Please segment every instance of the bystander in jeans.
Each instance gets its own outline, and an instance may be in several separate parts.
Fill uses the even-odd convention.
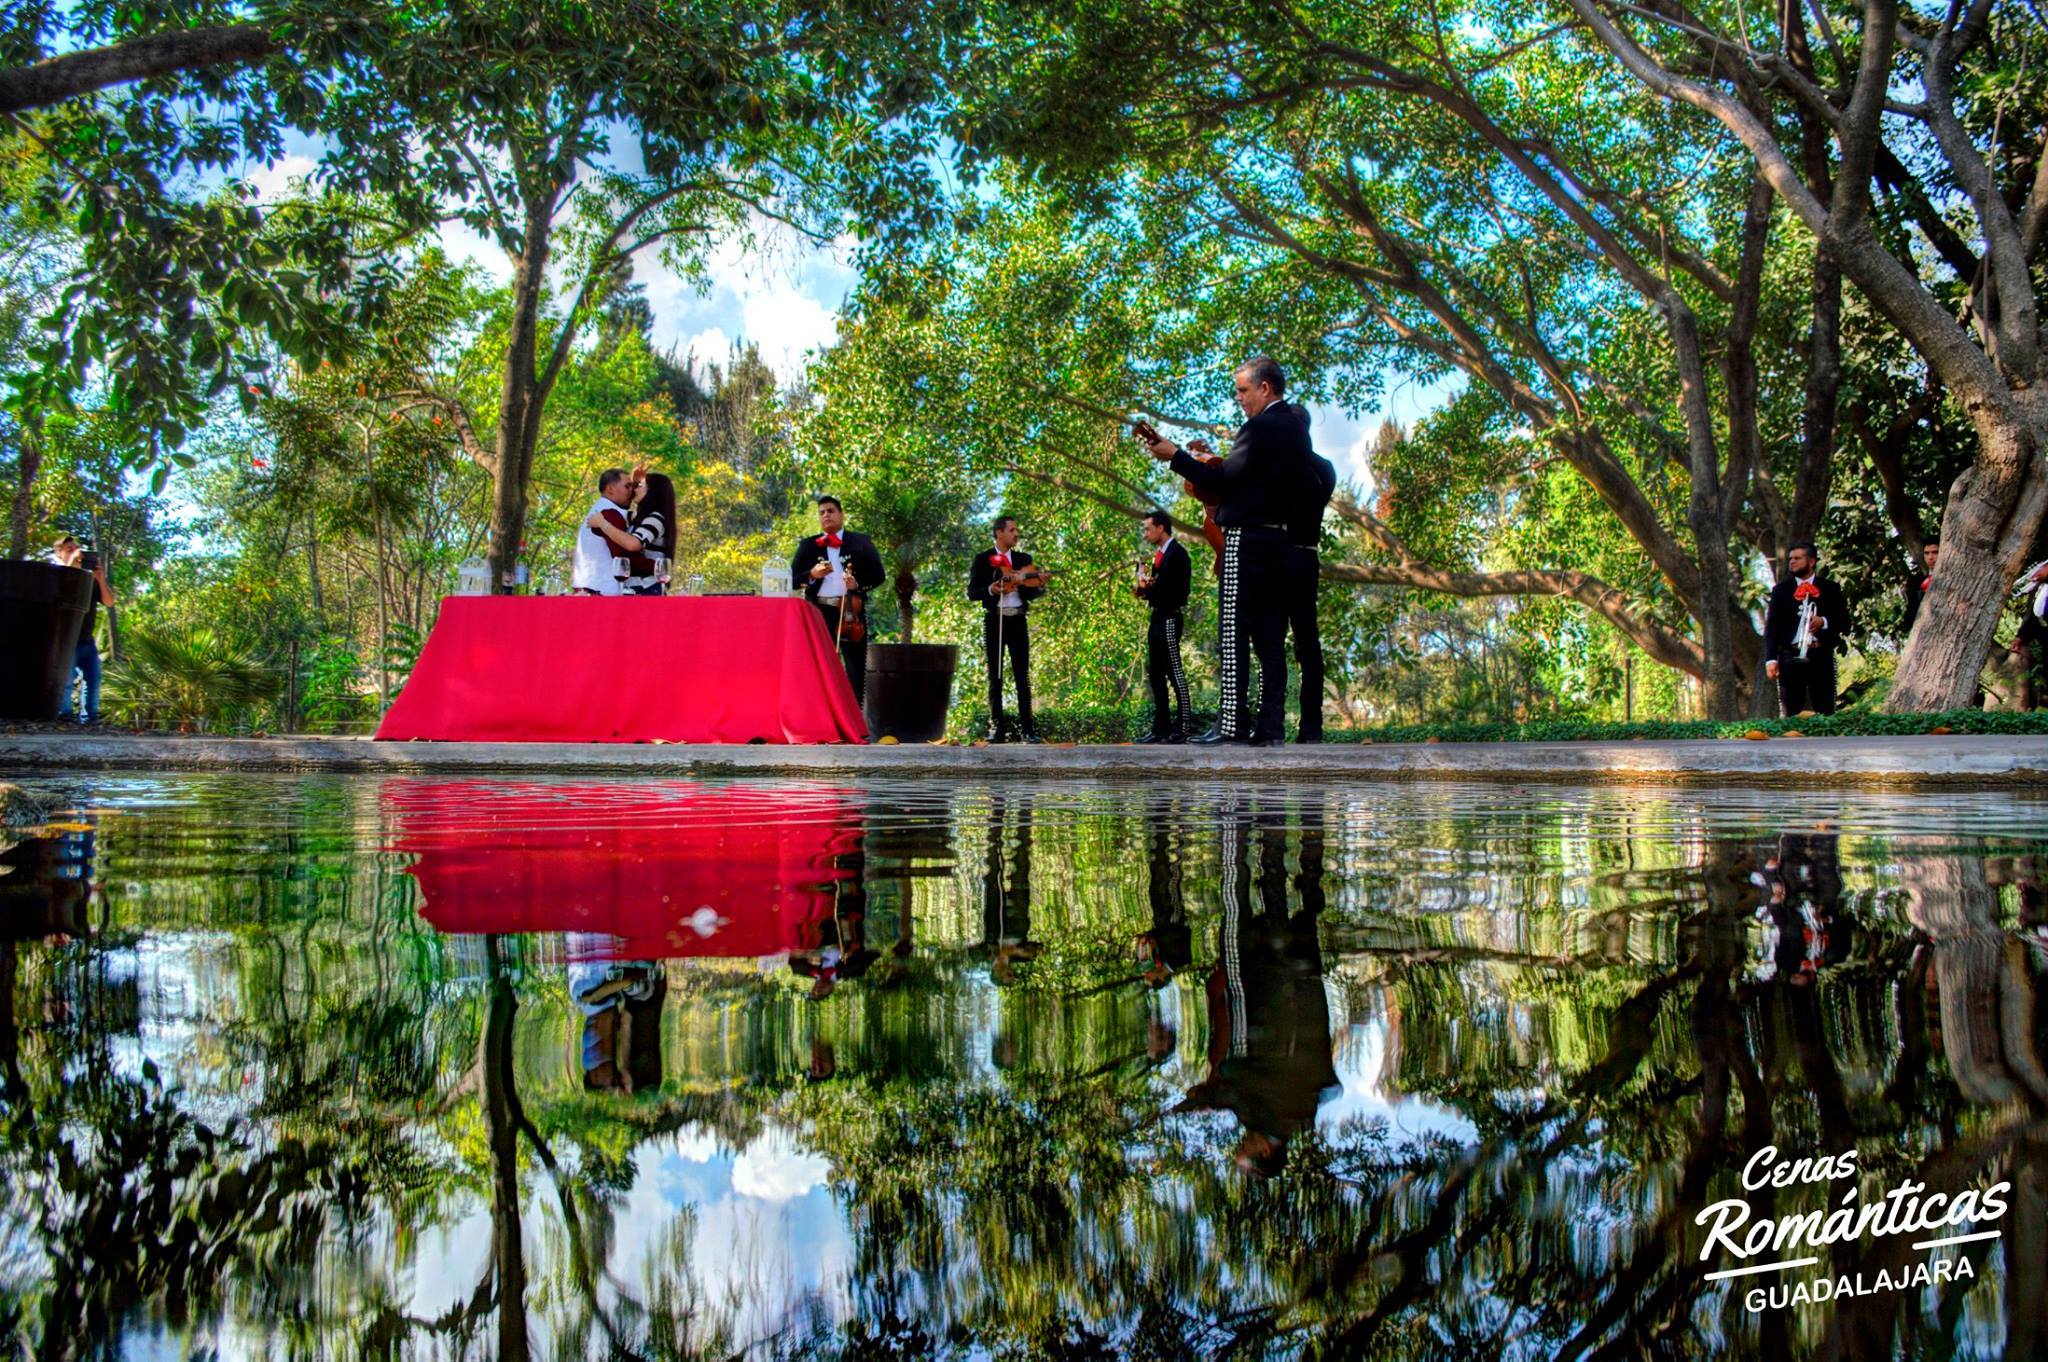
[[[74,686],[82,679],[84,691],[83,723],[96,724],[100,721],[101,661],[95,638],[99,605],[114,606],[114,601],[104,563],[98,554],[85,550],[75,538],[66,535],[54,546],[53,559],[60,566],[80,568],[93,574],[87,614],[81,626],[71,674],[66,677],[58,718],[72,718],[78,715],[73,696]]]

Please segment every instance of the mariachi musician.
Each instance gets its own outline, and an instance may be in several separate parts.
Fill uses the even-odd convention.
[[[1135,593],[1151,607],[1147,638],[1147,677],[1153,700],[1152,731],[1140,743],[1185,743],[1189,737],[1189,695],[1181,660],[1181,641],[1184,630],[1184,614],[1192,579],[1191,557],[1175,537],[1173,520],[1165,510],[1153,509],[1144,520],[1143,537],[1153,552],[1141,566]],[[1169,691],[1174,704],[1169,709]]]
[[[828,495],[817,498],[820,534],[799,541],[791,562],[791,582],[801,584],[805,595],[821,612],[828,633],[834,638],[858,704],[864,703],[866,642],[865,621],[865,595],[883,585],[886,573],[880,556],[869,536],[844,528],[844,511],[838,498]]]
[[[984,649],[988,678],[990,727],[987,740],[995,744],[1013,740],[1002,706],[1002,655],[1007,650],[1015,683],[1022,742],[1029,744],[1041,743],[1033,718],[1029,677],[1029,634],[1026,613],[1030,602],[1044,595],[1047,573],[1035,565],[1030,555],[1018,549],[1019,529],[1015,516],[1001,515],[992,525],[994,546],[977,554],[971,562],[967,596],[984,607]]]
[[[1781,715],[1788,717],[1802,713],[1833,714],[1836,704],[1836,655],[1852,625],[1849,607],[1842,590],[1834,581],[1819,574],[1817,550],[1812,543],[1794,544],[1787,553],[1788,575],[1773,587],[1767,609],[1764,635],[1767,676],[1778,685]]]
[[[1157,460],[1170,463],[1173,472],[1217,500],[1214,517],[1224,536],[1219,597],[1220,712],[1217,730],[1193,741],[1200,743],[1267,745],[1282,741],[1286,683],[1284,660],[1287,624],[1285,586],[1290,547],[1289,520],[1317,472],[1307,424],[1284,399],[1285,373],[1271,357],[1255,356],[1234,373],[1235,395],[1247,418],[1235,436],[1230,454],[1218,464],[1206,463],[1142,423],[1133,428]],[[1248,722],[1251,656],[1256,653],[1260,667],[1257,717]]]

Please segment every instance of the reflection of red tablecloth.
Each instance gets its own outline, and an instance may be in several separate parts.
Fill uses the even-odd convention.
[[[818,787],[779,788],[636,782],[552,784],[487,779],[417,780],[388,781],[382,792],[392,850],[417,857],[409,869],[422,891],[421,913],[437,930],[449,933],[593,933],[613,938],[594,954],[620,959],[696,956],[745,957],[817,948],[823,925],[857,886],[852,858],[860,849],[859,813],[846,791]]]
[[[800,598],[594,598],[449,597],[409,679],[376,732],[380,740],[742,743],[757,739],[773,743],[857,742],[866,739],[864,720],[819,612]]]

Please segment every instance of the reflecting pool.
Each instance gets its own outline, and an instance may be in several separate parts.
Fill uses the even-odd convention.
[[[2048,1342],[2048,803],[2031,797],[1400,785],[988,784],[49,776],[19,782],[61,813],[0,852],[0,1356],[293,1358],[1066,1357],[2042,1357]]]

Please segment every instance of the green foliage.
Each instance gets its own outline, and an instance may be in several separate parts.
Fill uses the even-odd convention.
[[[1574,742],[1643,739],[1735,739],[1757,730],[1776,737],[1792,731],[1808,737],[1895,736],[1926,734],[1941,726],[1956,734],[2048,734],[2048,712],[1967,710],[1899,714],[1870,710],[1839,711],[1834,715],[1724,722],[1660,720],[1632,723],[1561,719],[1512,724],[1445,723],[1397,725],[1355,730],[1330,729],[1326,736],[1330,742],[1419,742],[1434,739],[1446,742]]]
[[[1034,707],[1034,720],[1041,736],[1052,743],[1128,743],[1150,732],[1152,719],[1149,703],[1141,707],[1117,706],[1074,706]],[[948,724],[948,739],[967,744],[982,739],[990,729],[986,703],[957,704]],[[1216,721],[1214,710],[1192,709],[1190,722],[1197,735]]]
[[[318,730],[347,730],[374,718],[370,704],[375,690],[365,688],[364,668],[358,656],[339,638],[322,638],[306,654],[301,682],[300,711],[306,726]]]
[[[1993,711],[1970,709],[1936,713],[1896,714],[1858,708],[1824,716],[1727,722],[1663,720],[1627,722],[1580,719],[1541,719],[1518,723],[1456,722],[1391,724],[1366,727],[1326,727],[1327,743],[1508,742],[1587,742],[1644,739],[1734,739],[1758,730],[1775,737],[1791,731],[1808,737],[1895,736],[1926,734],[1941,726],[1956,734],[2048,734],[2048,711]],[[1151,730],[1150,706],[1134,708],[1118,706],[1037,708],[1034,715],[1041,735],[1051,742],[1118,744],[1131,742]],[[973,742],[987,733],[988,715],[984,704],[963,704],[956,707],[947,737],[956,742]],[[1214,722],[1214,711],[1196,712],[1197,731]]]
[[[105,710],[121,722],[141,726],[165,726],[214,732],[248,715],[280,688],[280,676],[250,652],[202,627],[180,632],[136,628],[129,633],[120,662],[109,669],[105,683]]]

